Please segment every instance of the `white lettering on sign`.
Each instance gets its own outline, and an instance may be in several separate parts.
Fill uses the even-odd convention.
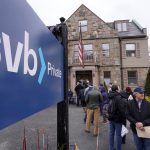
[[[62,74],[61,70],[55,68],[54,64],[53,66],[49,61],[48,64],[48,68],[47,66],[48,71],[48,75],[49,75],[61,78]]]
[[[35,51],[33,49],[29,49],[29,33],[25,31],[25,35],[24,48],[24,74],[27,74],[29,72],[30,75],[33,76],[36,74],[37,68],[37,57]],[[31,69],[29,68],[28,59],[30,55],[32,56],[34,61],[33,66],[33,68]]]
[[[24,44],[20,42],[17,43],[16,52],[14,58],[12,58],[12,50],[13,52],[11,45],[11,41],[10,37],[6,33],[2,32],[2,38],[0,38],[0,43],[1,45],[3,41],[5,60],[6,58],[6,63],[7,71],[17,73],[18,71],[21,59],[23,57],[24,61],[23,59],[24,66],[23,70],[23,74],[28,74],[32,76],[36,75],[38,68],[38,58],[36,53],[34,49],[30,49],[29,46],[29,34],[26,30],[24,33]],[[39,50],[38,52],[40,60],[41,68],[39,73],[38,80],[38,81],[40,85],[42,81],[46,70],[46,66],[45,61],[43,54],[42,48],[37,49]],[[52,63],[48,62],[47,71],[48,69],[48,75],[53,76],[59,78],[61,78],[62,74],[61,70],[55,67]],[[32,58],[33,62],[31,66],[30,64],[29,57]],[[2,58],[1,55],[1,51],[0,53],[0,62]],[[32,69],[31,67],[32,65]]]
[[[10,43],[10,39],[8,35],[4,33],[2,33],[2,35],[4,46],[5,57],[6,59],[7,70],[11,72],[18,72],[18,70],[20,62],[22,52],[23,48],[23,44],[19,42],[18,43],[15,57],[14,62],[13,64],[12,60],[11,49]]]

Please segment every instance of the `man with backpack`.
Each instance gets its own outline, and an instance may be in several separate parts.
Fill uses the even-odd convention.
[[[109,128],[109,150],[114,150],[115,148],[114,147],[114,143],[115,133],[116,135],[116,139],[117,145],[116,143],[117,148],[116,148],[117,150],[121,150],[122,139],[121,135],[122,125],[124,123],[125,113],[124,107],[124,103],[121,99],[121,98],[118,87],[117,85],[112,85],[111,91],[108,94],[109,101],[108,104],[108,112]]]

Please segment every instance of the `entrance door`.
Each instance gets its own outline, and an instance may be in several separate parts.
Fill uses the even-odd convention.
[[[92,76],[92,71],[76,71],[76,82],[79,82],[77,81],[82,80],[87,81],[87,80],[91,83],[93,83]]]

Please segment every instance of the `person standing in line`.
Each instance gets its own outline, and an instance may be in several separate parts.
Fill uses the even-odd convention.
[[[77,97],[77,101],[76,105],[79,106],[80,104],[80,90],[83,89],[83,85],[81,81],[77,82],[77,84],[75,88],[75,90]]]
[[[108,114],[109,126],[109,150],[113,150],[115,149],[114,147],[114,143],[115,133],[116,135],[116,139],[117,145],[116,143],[117,149],[117,150],[121,150],[122,148],[122,139],[121,134],[122,126],[124,122],[125,113],[124,106],[124,101],[121,100],[121,97],[119,92],[118,92],[119,90],[117,85],[112,85],[111,91],[108,94],[109,103],[108,106],[108,112],[109,116]],[[111,102],[112,105],[110,105],[110,100]],[[111,114],[110,112],[109,110],[111,110]]]
[[[92,114],[94,114],[94,131],[93,135],[96,136],[98,135],[99,122],[100,116],[100,112],[99,107],[101,100],[102,102],[102,97],[100,91],[95,87],[91,87],[93,88],[89,87],[91,88],[88,92],[85,98],[85,99],[87,106],[87,116],[86,123],[85,132],[88,132],[89,134],[90,130],[91,122]]]
[[[103,113],[103,105],[104,105],[103,101],[101,101],[100,106],[100,114],[102,117]],[[103,97],[103,93],[102,92],[104,91],[104,87],[103,84],[100,83],[99,89]],[[104,99],[103,98],[103,100],[104,100]]]
[[[144,89],[142,87],[138,87],[134,89],[133,94],[134,99],[129,101],[128,100],[127,115],[127,119],[129,120],[131,129],[133,133],[134,143],[135,141],[136,150],[150,150],[150,138],[144,138],[138,137],[137,133],[136,128],[144,132],[144,127],[146,126],[150,126],[150,102],[146,101],[144,97]]]
[[[86,105],[84,92],[85,90],[88,86],[87,82],[85,80],[83,83],[83,89],[80,90],[80,95],[81,105],[85,114],[84,120],[84,124],[86,121]]]
[[[126,87],[125,92],[126,92],[126,96],[127,100],[132,100],[133,98],[133,93],[131,88],[130,87]]]
[[[101,114],[103,117],[103,123],[106,123],[107,121],[107,119],[105,111],[106,108],[104,107],[108,107],[105,105],[108,105],[108,94],[104,86],[102,85],[104,84],[100,84],[100,88],[99,88],[103,98],[102,102],[100,104],[100,110]]]
[[[71,102],[73,105],[72,99],[73,95],[73,91],[72,93],[71,89],[69,89],[67,94],[68,96],[69,105]]]
[[[84,97],[86,97],[89,91],[91,91],[93,89],[93,85],[88,81],[86,83],[86,87],[84,91]],[[84,120],[86,124],[87,113],[87,109],[86,107],[86,112]],[[91,120],[92,125],[93,123],[94,117],[92,113]],[[86,105],[87,105],[87,104],[86,103]]]
[[[127,91],[120,91],[121,99],[124,103],[124,108],[126,114],[127,107],[128,97],[129,97],[126,92]],[[126,128],[127,122],[126,116],[125,114],[124,119],[122,119],[123,123],[123,124]],[[122,138],[122,144],[125,144],[126,142],[126,133]]]

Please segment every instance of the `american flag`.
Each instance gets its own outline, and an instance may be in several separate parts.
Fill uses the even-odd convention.
[[[81,25],[80,23],[79,37],[79,41],[78,45],[79,51],[79,59],[80,65],[84,68],[83,54],[83,49],[82,38]]]

